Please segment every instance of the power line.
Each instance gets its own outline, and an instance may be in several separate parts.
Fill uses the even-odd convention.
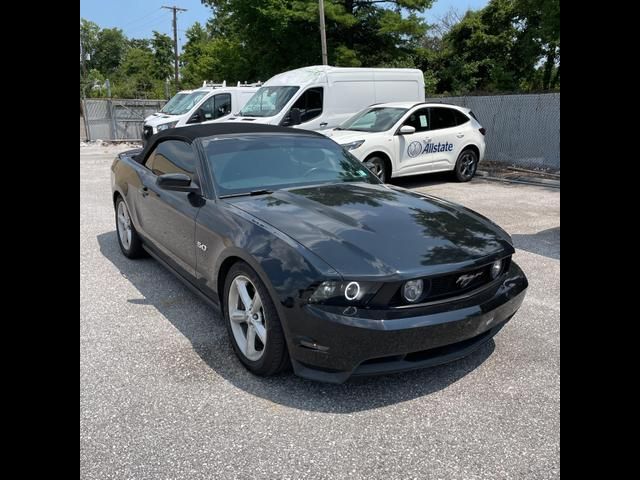
[[[176,7],[178,6],[163,6],[160,8],[168,9],[172,10],[173,16],[173,25],[174,47],[174,64],[175,84],[176,88],[179,88],[179,81],[178,58],[178,49],[177,26],[177,11],[187,11],[187,9]]]
[[[156,9],[136,19],[131,20],[125,23],[120,27],[122,28],[128,26],[141,20],[151,16],[155,14],[156,13],[161,12],[161,8],[156,8]]]

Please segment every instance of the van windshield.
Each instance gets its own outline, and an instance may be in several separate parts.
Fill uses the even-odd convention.
[[[167,113],[172,110],[175,106],[187,96],[188,96],[190,92],[179,92],[167,102],[164,106],[160,111],[162,113]]]
[[[169,103],[174,100],[173,99],[162,109],[162,113],[173,115],[181,115],[186,113],[191,110],[196,103],[205,95],[209,93],[209,91],[195,91],[181,97],[175,104],[169,107]]]
[[[276,115],[280,112],[298,90],[298,86],[266,86],[260,88],[250,99],[238,114],[241,116],[267,117]]]
[[[339,130],[350,130],[368,132],[381,132],[390,129],[402,116],[409,109],[403,108],[379,107],[371,107],[360,112],[344,122],[335,129]]]

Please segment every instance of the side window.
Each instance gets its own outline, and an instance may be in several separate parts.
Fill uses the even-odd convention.
[[[403,125],[408,125],[413,126],[416,130],[416,132],[426,131],[430,129],[429,112],[427,108],[422,108],[424,109],[419,109],[410,114],[408,118],[405,121]]]
[[[465,114],[458,110],[454,110],[456,125],[461,125],[471,120],[467,117]]]
[[[213,118],[216,119],[222,117],[231,113],[231,105],[232,101],[231,98],[231,94],[228,93],[224,94],[219,94],[214,96],[214,114]]]
[[[202,121],[213,120],[215,112],[215,96],[212,96],[207,99],[203,103],[200,107],[200,109],[203,113],[204,119],[203,117]]]
[[[433,130],[448,128],[452,127],[457,125],[455,114],[456,111],[452,109],[444,107],[430,107],[430,117],[431,125],[430,129]]]
[[[321,115],[323,110],[323,87],[317,87],[315,88],[310,88],[303,93],[294,104],[291,108],[299,108],[301,115],[301,123],[307,122]]]
[[[185,142],[176,140],[167,140],[160,143],[150,155],[144,165],[156,175],[161,175],[167,173],[184,173],[190,175],[194,180],[196,177],[196,158],[191,145]]]

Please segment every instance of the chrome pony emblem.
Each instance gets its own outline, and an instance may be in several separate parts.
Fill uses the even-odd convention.
[[[482,275],[482,272],[477,272],[479,273],[461,275],[456,281],[456,286],[457,284],[460,288],[464,288],[467,286],[476,278],[481,275]]]

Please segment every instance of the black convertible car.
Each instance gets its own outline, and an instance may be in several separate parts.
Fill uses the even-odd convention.
[[[509,235],[489,220],[461,206],[439,199],[381,183],[365,166],[329,138],[314,132],[265,125],[220,123],[166,130],[151,138],[146,148],[120,153],[112,165],[112,186],[118,238],[123,254],[132,259],[148,252],[204,297],[221,307],[235,353],[249,370],[260,375],[275,374],[291,364],[296,374],[316,380],[341,383],[351,376],[393,372],[435,365],[463,357],[494,336],[519,309],[529,282],[511,257],[514,252]]]

